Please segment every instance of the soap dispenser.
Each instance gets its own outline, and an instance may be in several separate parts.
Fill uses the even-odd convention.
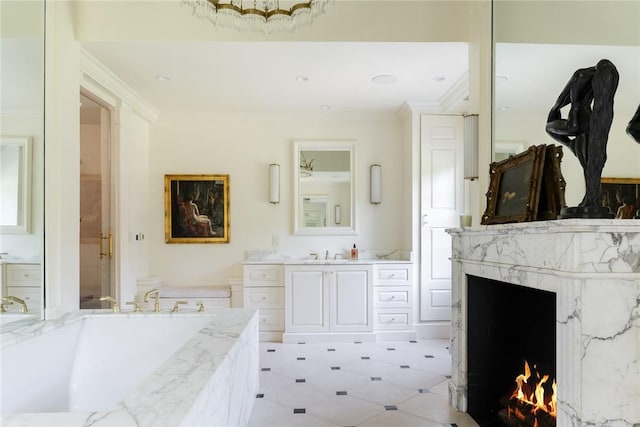
[[[356,246],[356,244],[354,244],[352,249],[351,250],[351,260],[357,260],[358,258],[358,250]]]

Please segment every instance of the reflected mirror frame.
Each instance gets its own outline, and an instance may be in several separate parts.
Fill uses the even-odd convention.
[[[27,234],[31,232],[31,177],[32,157],[31,153],[32,149],[31,138],[27,136],[2,136],[0,142],[0,147],[16,147],[20,150],[18,158],[18,183],[16,207],[16,224],[0,224],[0,234]]]
[[[356,235],[356,205],[355,201],[356,187],[355,171],[356,169],[356,149],[354,140],[298,140],[293,142],[293,195],[292,199],[293,211],[293,235]],[[350,201],[351,211],[349,216],[350,226],[345,226],[337,225],[325,227],[301,227],[299,218],[300,212],[300,178],[299,174],[300,164],[300,151],[349,151],[350,155]],[[341,222],[344,222],[344,214]]]

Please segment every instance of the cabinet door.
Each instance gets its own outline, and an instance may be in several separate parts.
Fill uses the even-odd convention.
[[[285,319],[287,332],[323,332],[329,330],[328,314],[329,289],[325,282],[326,271],[320,269],[314,270],[306,270],[288,269],[285,280]]]
[[[371,270],[367,269],[347,270],[338,269],[327,273],[331,276],[331,309],[330,314],[332,331],[369,331],[373,330],[373,321],[371,309]]]

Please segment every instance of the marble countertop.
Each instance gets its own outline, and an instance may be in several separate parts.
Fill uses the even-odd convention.
[[[284,251],[268,250],[256,250],[248,251],[246,258],[242,263],[245,264],[271,264],[294,265],[359,265],[374,264],[397,263],[412,263],[412,255],[411,251],[401,250],[359,250],[359,254],[358,259],[353,260],[347,257],[348,252],[341,250],[329,250],[327,259],[324,250]],[[317,254],[317,259],[313,254]]]

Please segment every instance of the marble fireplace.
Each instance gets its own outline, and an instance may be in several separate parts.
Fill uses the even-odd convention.
[[[468,342],[469,320],[469,286],[479,280],[487,286],[521,288],[553,295],[551,305],[555,305],[552,319],[544,329],[555,334],[555,342],[548,346],[555,353],[554,370],[558,388],[557,427],[583,426],[640,427],[640,220],[613,220],[567,219],[561,220],[485,226],[467,229],[452,229],[453,301],[451,348],[453,368],[449,390],[452,407],[467,413],[469,401],[469,347]]]

